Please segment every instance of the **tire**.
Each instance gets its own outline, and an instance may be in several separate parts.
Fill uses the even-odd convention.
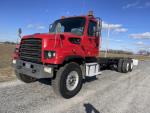
[[[122,72],[123,60],[124,59],[120,59],[118,63],[118,69],[117,67],[118,72]]]
[[[129,62],[129,71],[130,73],[133,69],[133,61],[131,59]]]
[[[28,75],[21,74],[16,72],[16,75],[18,79],[26,83],[31,83],[36,81],[36,79],[32,77],[26,76]]]
[[[130,64],[128,60],[125,60],[123,61],[122,72],[125,73],[129,72],[129,64]]]
[[[59,69],[56,73],[56,76],[54,80],[52,80],[52,86],[55,93],[59,96],[67,99],[71,98],[77,94],[80,90],[82,86],[82,72],[80,66],[76,63],[70,62],[72,63],[67,64]],[[75,85],[76,86],[71,89],[72,86],[70,84],[70,88],[69,85],[68,86],[70,78],[70,76],[77,76],[74,78],[76,78],[73,82],[74,85],[73,86]]]

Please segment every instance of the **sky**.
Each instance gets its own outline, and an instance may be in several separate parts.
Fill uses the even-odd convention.
[[[12,41],[16,42],[18,39],[17,32],[18,28],[22,28],[22,35],[37,33],[49,32],[48,31],[49,24],[53,23],[57,19],[61,18],[61,16],[65,16],[86,15],[88,11],[93,10],[95,17],[99,17],[103,20],[102,41],[102,49],[106,49],[106,40],[108,28],[108,25],[110,30],[109,45],[109,49],[114,49],[131,51],[136,52],[140,50],[146,50],[150,51],[150,1],[148,0],[53,0],[55,1],[49,0],[0,0],[0,42],[7,41]]]

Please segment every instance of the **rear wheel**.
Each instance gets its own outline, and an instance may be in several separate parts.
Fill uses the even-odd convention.
[[[133,69],[133,62],[134,61],[130,60],[129,69],[130,73]]]
[[[31,83],[36,81],[36,79],[32,77],[26,76],[28,75],[21,74],[16,72],[16,75],[18,79],[26,83]]]
[[[123,60],[124,59],[120,59],[118,63],[118,72],[122,72]]]
[[[67,64],[63,67],[61,67],[57,72],[56,77],[53,81],[52,79],[52,84],[54,92],[58,95],[68,99],[69,98],[71,98],[77,94],[80,90],[82,86],[82,72],[80,66],[76,63],[70,62],[72,63]]]
[[[123,73],[127,73],[129,70],[129,68],[130,64],[128,60],[124,60],[123,63],[122,67],[122,71]]]

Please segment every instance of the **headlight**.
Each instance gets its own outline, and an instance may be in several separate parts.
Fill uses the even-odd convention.
[[[12,62],[14,64],[16,64],[16,60],[14,58]]]
[[[55,57],[56,56],[56,52],[54,51],[45,51],[44,53],[44,57],[45,59],[49,59]]]

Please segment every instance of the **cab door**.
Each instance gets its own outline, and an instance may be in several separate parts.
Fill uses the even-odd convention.
[[[89,23],[87,33],[87,39],[88,37],[87,41],[88,45],[87,44],[88,48],[88,55],[91,56],[96,56],[98,54],[99,48],[99,38],[100,37],[96,36],[96,32],[95,32],[97,27],[97,23],[94,21],[90,20]]]

